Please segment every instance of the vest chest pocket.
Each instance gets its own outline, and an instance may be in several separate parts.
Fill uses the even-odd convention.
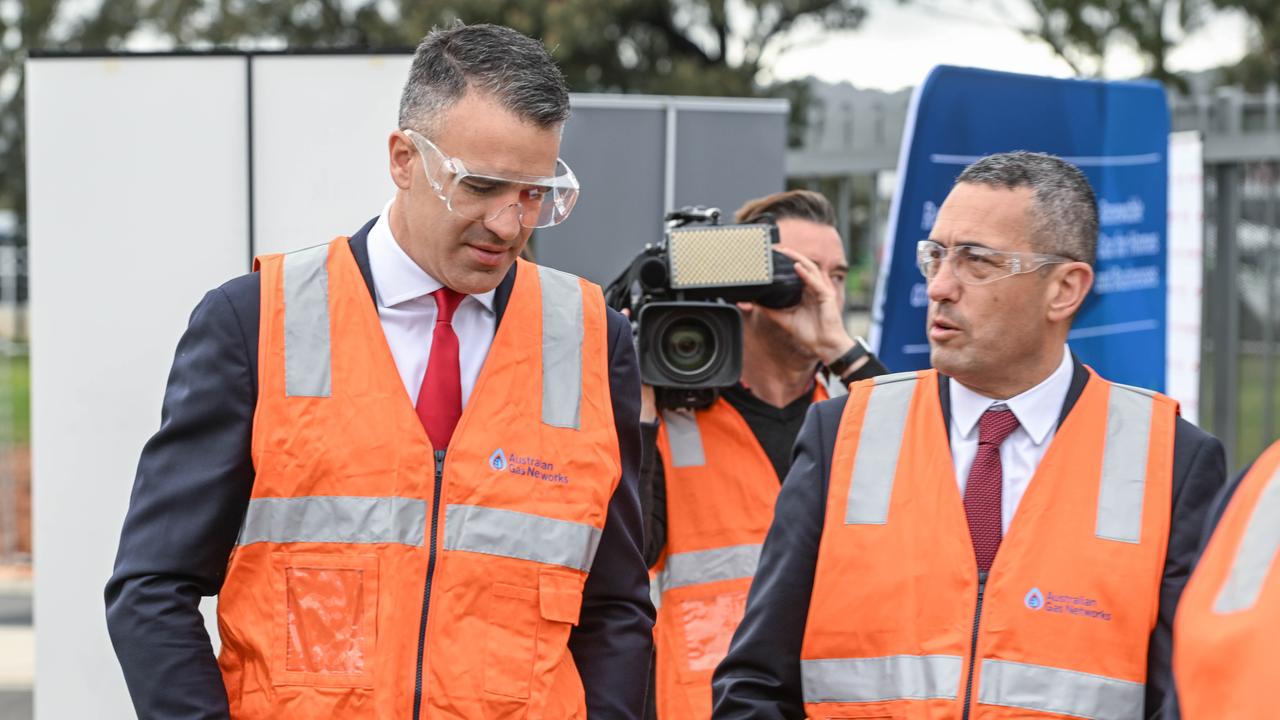
[[[491,584],[486,611],[488,626],[485,641],[484,688],[486,692],[511,698],[528,699],[536,670],[549,675],[555,671],[566,648],[570,629],[578,623],[584,577],[573,573],[543,569],[538,574],[538,589],[498,583]]]
[[[672,615],[678,640],[676,662],[682,682],[703,684],[725,655],[733,635],[744,616],[749,584],[748,580],[719,583],[715,589],[700,588],[678,589],[671,592]]]
[[[274,609],[272,674],[276,685],[309,685],[351,687],[372,687],[376,644],[378,589],[378,558],[370,555],[343,556],[278,553],[271,555],[277,590]]]

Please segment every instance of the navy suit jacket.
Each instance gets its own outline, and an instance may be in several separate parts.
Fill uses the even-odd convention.
[[[201,597],[218,594],[255,479],[249,447],[257,398],[260,276],[251,272],[208,292],[194,311],[178,347],[165,394],[160,429],[143,448],[113,574],[105,589],[108,629],[139,717],[168,720],[228,718],[227,694],[198,607]],[[569,647],[583,680],[589,714],[594,718],[641,718],[644,705],[652,644],[653,612],[643,556],[643,525],[638,492],[640,387],[630,325],[620,314],[608,310],[610,389],[621,454],[622,478],[612,498],[593,568],[586,581],[580,621],[571,633]],[[351,249],[374,298],[366,243],[372,220],[350,239]],[[494,309],[500,324],[514,283],[514,267],[495,291]]]
[[[785,479],[749,596],[745,617],[734,637],[728,655],[717,668],[713,682],[715,720],[804,718],[799,662],[827,502],[827,489],[836,434],[847,399],[846,395],[812,406],[797,440],[792,468]],[[1145,717],[1155,717],[1174,701],[1171,662],[1171,631],[1176,606],[1195,559],[1206,514],[1226,475],[1224,450],[1217,439],[1179,417],[1175,433],[1172,520],[1156,628],[1150,637]],[[1083,392],[1089,375],[1077,360],[1072,381],[1059,418],[1060,425]],[[949,378],[942,377],[940,396],[947,428],[950,423]],[[875,579],[848,578],[849,582],[871,582]]]

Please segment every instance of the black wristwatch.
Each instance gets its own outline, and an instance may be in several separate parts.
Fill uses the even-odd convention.
[[[861,337],[857,337],[853,348],[827,366],[827,370],[835,375],[847,387],[858,381],[888,374],[888,370],[883,364],[870,350]],[[844,376],[849,367],[863,357],[868,359],[855,371]]]
[[[828,371],[838,378],[842,377],[856,361],[866,356],[871,355],[871,351],[861,337],[855,337],[853,346],[845,353],[830,363],[825,366]]]

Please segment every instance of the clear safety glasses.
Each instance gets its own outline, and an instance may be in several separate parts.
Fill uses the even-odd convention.
[[[496,219],[509,208],[514,208],[521,225],[527,228],[544,228],[559,224],[567,218],[578,198],[580,186],[576,177],[564,161],[557,158],[556,175],[546,177],[485,175],[470,172],[461,160],[446,154],[426,137],[410,129],[403,129],[404,133],[412,140],[422,157],[426,176],[434,190],[450,211],[469,220],[486,222]]]
[[[1016,275],[1032,272],[1050,264],[1074,262],[1071,258],[1051,254],[999,251],[979,246],[962,244],[947,247],[928,239],[917,242],[917,265],[924,277],[930,281],[936,276],[945,260],[951,258],[953,273],[960,282],[971,285],[981,285]]]

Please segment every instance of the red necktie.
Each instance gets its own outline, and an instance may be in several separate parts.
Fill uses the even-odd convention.
[[[989,571],[1002,539],[1002,467],[999,447],[1011,433],[1018,428],[1019,422],[1012,411],[1000,405],[1001,409],[987,409],[979,419],[979,445],[964,488],[964,506],[979,571],[984,573]]]
[[[459,342],[451,323],[455,311],[465,295],[443,286],[432,294],[436,302],[437,312],[427,369],[420,390],[416,406],[417,413],[426,431],[434,450],[442,450],[447,447],[462,411],[462,398],[459,359]]]

